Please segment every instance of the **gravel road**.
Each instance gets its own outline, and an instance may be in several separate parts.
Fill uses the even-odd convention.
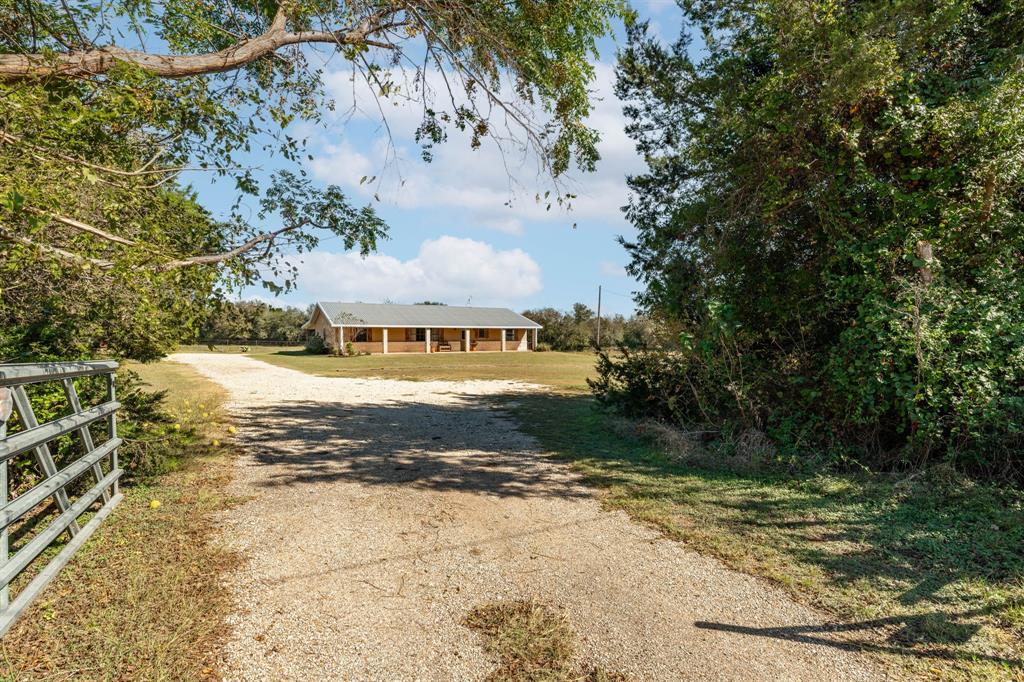
[[[481,680],[492,668],[476,635],[459,623],[469,608],[487,602],[532,596],[563,611],[577,633],[580,660],[642,680],[884,680],[882,670],[830,632],[825,619],[769,584],[732,571],[632,521],[624,513],[603,511],[592,493],[564,465],[545,459],[537,445],[482,397],[531,387],[504,381],[428,382],[315,377],[238,355],[178,354],[170,359],[189,364],[227,389],[246,455],[239,459],[232,491],[249,499],[223,516],[223,540],[248,558],[243,568],[228,578],[239,604],[224,666],[229,680]]]

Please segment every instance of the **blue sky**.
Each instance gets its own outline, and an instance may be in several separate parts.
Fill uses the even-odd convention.
[[[595,174],[572,173],[566,189],[578,195],[571,211],[536,203],[534,196],[550,188],[539,175],[536,160],[507,145],[502,151],[491,139],[476,151],[457,130],[449,131],[449,141],[435,149],[433,163],[424,163],[413,137],[423,102],[395,106],[385,104],[391,135],[382,127],[376,101],[340,58],[328,60],[325,82],[336,107],[320,128],[299,123],[291,133],[308,135],[311,160],[305,166],[317,183],[340,185],[357,204],[371,203],[390,226],[390,237],[368,258],[345,252],[337,240],[325,240],[316,251],[296,258],[298,288],[277,298],[261,288],[246,288],[240,296],[303,306],[316,300],[333,300],[413,302],[429,299],[456,305],[494,305],[522,309],[546,306],[568,309],[577,301],[596,307],[597,285],[604,285],[603,312],[630,314],[634,308],[631,293],[639,287],[624,271],[628,255],[615,238],[634,234],[619,208],[627,202],[626,175],[644,170],[631,140],[624,134],[621,104],[613,94],[615,52],[620,43],[610,39],[602,42],[595,84],[595,108],[589,123],[601,133],[601,161]],[[673,39],[679,24],[679,10],[670,0],[651,0],[636,7],[658,35]],[[226,186],[198,176],[190,179],[204,204],[216,210],[226,205]],[[267,171],[277,164],[271,159],[253,159]],[[373,182],[359,183],[364,176],[377,177]]]

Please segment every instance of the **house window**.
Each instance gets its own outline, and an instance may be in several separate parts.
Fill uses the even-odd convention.
[[[477,332],[477,338],[482,339],[486,339],[488,330],[486,329],[478,329]]]
[[[431,329],[431,341],[443,341],[443,329]]]
[[[426,338],[426,332],[425,328],[415,328],[415,340],[421,342],[425,342]]]
[[[360,328],[356,330],[353,341],[358,342],[367,342],[370,340],[370,336],[369,329],[365,328]]]
[[[516,341],[516,330],[512,329],[505,329],[505,341]]]

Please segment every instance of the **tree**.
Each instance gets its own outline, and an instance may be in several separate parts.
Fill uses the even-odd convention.
[[[582,123],[590,110],[588,85],[594,74],[588,60],[611,18],[623,12],[618,1],[559,0],[542,4],[447,2],[252,3],[231,1],[154,3],[40,0],[0,0],[0,269],[17,279],[3,287],[5,338],[24,338],[33,322],[12,309],[35,299],[85,296],[90,306],[100,290],[126,294],[125,306],[64,307],[78,325],[99,314],[110,322],[73,348],[85,356],[100,349],[132,357],[152,357],[168,347],[177,330],[193,333],[202,319],[202,302],[241,285],[261,282],[275,292],[293,285],[294,272],[281,255],[316,248],[322,236],[338,236],[346,248],[369,252],[387,232],[372,208],[354,206],[338,187],[314,187],[299,165],[305,156],[305,142],[288,133],[296,118],[317,123],[326,107],[318,49],[338,54],[381,100],[416,99],[424,104],[418,133],[426,159],[452,126],[469,132],[474,147],[487,138],[534,149],[553,183],[574,162],[588,170],[596,162],[596,133]],[[196,200],[177,181],[185,170],[217,175],[239,198],[229,215],[213,217],[196,205],[187,220],[166,220],[170,203]],[[172,290],[189,312],[170,320],[152,299]],[[256,149],[273,156],[281,170],[267,176],[248,164]],[[144,343],[123,343],[118,323],[136,325]],[[444,92],[431,90],[430,73],[441,74]],[[27,357],[12,340],[1,354]],[[49,333],[42,328],[32,337],[43,346]],[[255,212],[242,207],[245,196],[256,202]],[[160,43],[164,54],[146,48]]]
[[[212,341],[228,339],[272,341],[283,344],[298,344],[302,342],[304,335],[301,328],[309,317],[306,312],[294,307],[276,307],[260,301],[226,301],[218,304],[206,320],[199,334],[199,339],[203,341]]]
[[[1024,6],[1009,2],[739,2],[735,0],[692,0],[681,4],[688,24],[706,40],[706,52],[694,62],[687,35],[666,48],[635,26],[619,62],[618,94],[628,101],[629,132],[649,164],[647,172],[630,179],[632,197],[626,213],[639,235],[625,245],[632,257],[630,272],[646,284],[640,303],[680,331],[670,366],[677,389],[645,397],[683,422],[731,423],[768,430],[785,453],[804,455],[811,449],[885,465],[922,464],[944,456],[978,469],[1005,472],[1019,466],[1024,423],[1023,286],[1020,264],[1024,261],[1024,167],[1019,150],[1024,147],[1022,48]]]

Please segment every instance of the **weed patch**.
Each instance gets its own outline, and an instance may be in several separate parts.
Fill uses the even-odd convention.
[[[625,682],[628,678],[620,674],[593,668],[581,667],[574,661],[575,647],[575,635],[565,616],[552,608],[533,600],[516,600],[486,604],[475,608],[465,617],[464,624],[483,636],[485,650],[496,660],[497,666],[487,677],[488,682]]]

